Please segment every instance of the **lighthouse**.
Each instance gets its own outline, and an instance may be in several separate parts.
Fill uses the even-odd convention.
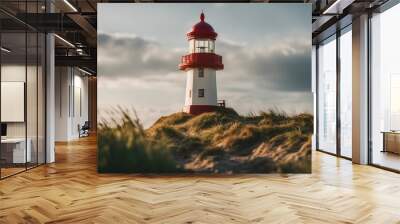
[[[183,111],[195,115],[213,111],[218,107],[217,96],[216,73],[217,70],[222,70],[224,67],[221,56],[215,53],[215,43],[217,36],[217,34],[211,25],[205,22],[205,16],[203,11],[200,16],[200,21],[192,27],[191,31],[186,34],[189,44],[189,54],[182,56],[179,66],[179,69],[186,72],[186,84],[185,103]]]

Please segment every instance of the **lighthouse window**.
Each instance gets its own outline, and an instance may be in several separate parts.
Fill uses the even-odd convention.
[[[204,77],[204,69],[203,68],[199,68],[198,73],[198,77],[200,78]]]
[[[204,89],[198,89],[198,97],[204,97]]]
[[[201,41],[197,41],[197,49],[199,53],[203,53],[208,51],[207,50],[206,41],[199,40]]]
[[[214,51],[214,41],[210,40],[195,40],[194,44],[195,52],[196,53],[213,53]]]

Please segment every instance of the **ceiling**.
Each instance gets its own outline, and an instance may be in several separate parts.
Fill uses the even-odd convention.
[[[45,0],[25,1],[17,0],[1,0],[0,5],[0,19],[2,31],[6,33],[14,33],[23,32],[27,29],[40,32],[53,32],[57,34],[56,43],[56,65],[78,66],[88,70],[95,74],[97,65],[97,3],[161,2],[186,2],[182,0],[169,1],[165,0],[157,0],[153,1],[147,0],[142,1],[137,0],[47,0],[47,5]],[[351,24],[351,17],[367,10],[375,8],[389,0],[255,0],[250,2],[289,3],[308,3],[312,4],[313,15],[312,20],[312,27],[313,42],[315,43],[335,32],[339,20],[342,20],[341,25],[346,25],[346,18]],[[250,1],[230,0],[231,1],[221,0],[217,2],[248,2]],[[212,0],[193,0],[189,2],[216,2]]]

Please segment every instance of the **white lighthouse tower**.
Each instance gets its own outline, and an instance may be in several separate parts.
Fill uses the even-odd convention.
[[[204,13],[201,13],[200,18],[201,21],[194,25],[191,31],[186,34],[189,42],[189,54],[182,57],[181,62],[179,66],[180,70],[185,71],[187,79],[186,84],[186,93],[184,111],[188,113],[196,115],[201,113],[214,111],[218,105],[217,100],[216,71],[224,68],[222,61],[222,57],[216,54],[215,53],[215,42],[217,35],[212,26],[205,22],[205,18]]]

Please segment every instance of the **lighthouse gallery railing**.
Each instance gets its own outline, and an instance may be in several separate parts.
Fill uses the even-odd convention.
[[[200,67],[217,69],[218,70],[223,69],[224,65],[222,63],[222,56],[218,55],[214,53],[193,53],[188,55],[182,56],[180,65],[179,66],[181,70],[185,70],[187,68]]]

